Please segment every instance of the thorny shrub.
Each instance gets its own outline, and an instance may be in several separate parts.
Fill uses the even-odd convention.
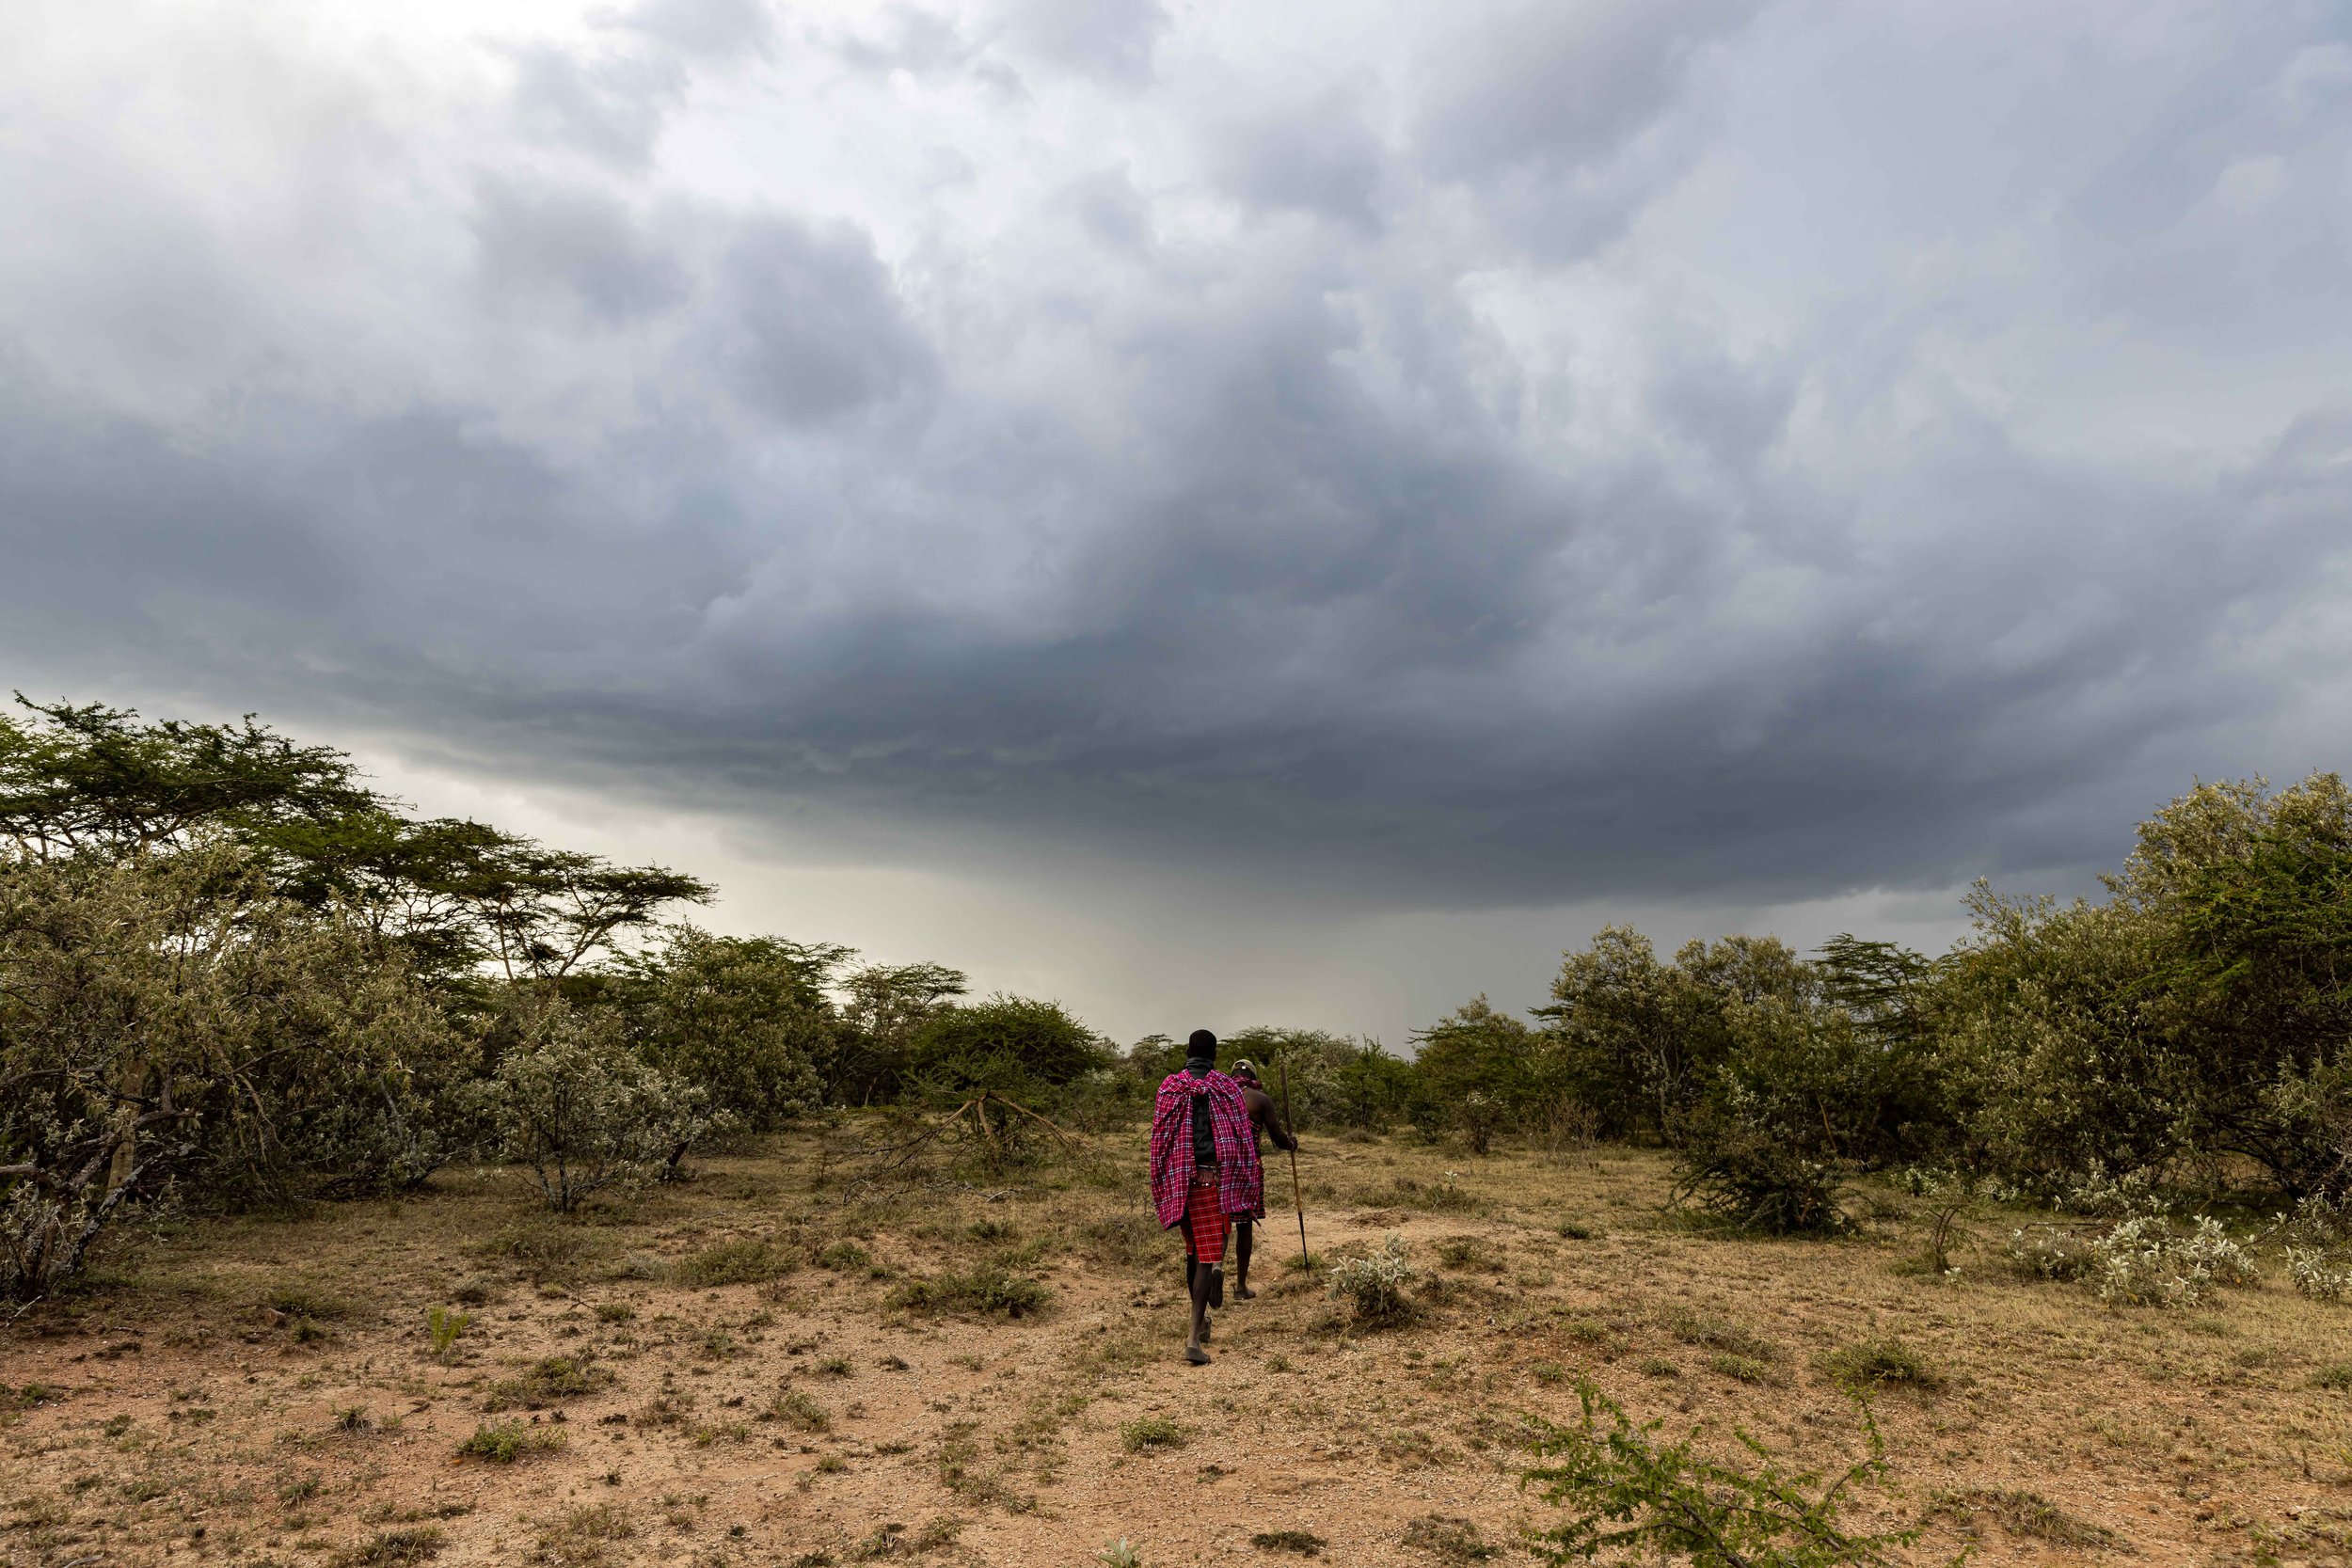
[[[1535,1554],[1553,1564],[1650,1554],[1685,1560],[1694,1568],[1733,1568],[1768,1562],[1786,1568],[1860,1568],[1895,1563],[1895,1551],[1917,1540],[1917,1529],[1880,1534],[1855,1533],[1839,1519],[1840,1502],[1851,1488],[1883,1483],[1888,1471],[1880,1436],[1865,1407],[1862,1418],[1867,1455],[1826,1485],[1816,1472],[1786,1470],[1764,1446],[1742,1432],[1735,1434],[1755,1462],[1753,1467],[1704,1458],[1691,1439],[1668,1445],[1657,1441],[1658,1421],[1638,1425],[1588,1382],[1580,1382],[1581,1418],[1573,1427],[1549,1427],[1534,1447],[1543,1464],[1524,1473],[1521,1484],[1540,1488],[1544,1500],[1573,1514],[1569,1522],[1535,1537]]]

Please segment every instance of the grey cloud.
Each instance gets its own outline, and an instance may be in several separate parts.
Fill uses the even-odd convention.
[[[1223,126],[1211,138],[1212,167],[1219,185],[1259,211],[1307,211],[1368,231],[1379,227],[1378,190],[1387,154],[1366,119],[1358,90],[1343,87]]]
[[[566,146],[594,159],[626,169],[643,168],[648,162],[667,114],[684,99],[687,72],[675,57],[660,52],[629,51],[588,56],[559,45],[530,45],[516,49],[513,108],[519,128],[532,139]]]
[[[1128,87],[1150,80],[1158,40],[1171,20],[1158,0],[1005,0],[996,15],[1000,27],[1018,48],[1050,64]]]
[[[859,70],[882,73],[903,70],[920,76],[961,67],[972,58],[974,49],[952,20],[930,10],[897,5],[886,9],[886,26],[880,31],[850,33],[832,41],[832,46],[845,61]]]
[[[650,36],[689,55],[721,62],[735,57],[766,55],[773,46],[774,20],[766,0],[642,0],[636,5],[612,16],[611,24]]]
[[[1107,248],[1122,251],[1138,251],[1149,247],[1152,239],[1150,205],[1124,168],[1093,171],[1070,182],[1061,194],[1069,208],[1088,232]]]
[[[680,261],[642,230],[623,203],[593,188],[548,185],[528,186],[493,176],[480,181],[473,227],[485,285],[501,297],[553,292],[599,320],[616,324],[646,315],[681,301],[688,284]]]
[[[822,420],[891,396],[925,379],[932,364],[926,344],[903,317],[892,281],[866,235],[843,224],[821,228],[779,214],[745,222],[722,263],[719,350],[730,366],[738,391],[753,405],[791,423]]]

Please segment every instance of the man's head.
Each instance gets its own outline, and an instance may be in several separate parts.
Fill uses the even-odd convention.
[[[1205,1029],[1193,1031],[1188,1038],[1187,1060],[1205,1060],[1213,1065],[1216,1058],[1217,1042],[1216,1035]]]
[[[1235,1060],[1229,1071],[1232,1076],[1254,1085],[1259,1082],[1258,1073],[1253,1064],[1247,1058]]]

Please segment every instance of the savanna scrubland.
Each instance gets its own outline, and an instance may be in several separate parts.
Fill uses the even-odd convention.
[[[1290,1086],[1315,1257],[1301,1260],[1277,1164],[1251,1301],[1218,1313],[1211,1368],[1183,1366],[1180,1264],[1148,1212],[1141,1118],[1181,1050],[1159,1037],[1118,1048],[1048,1000],[977,997],[945,965],[874,965],[821,942],[713,936],[679,917],[712,890],[668,868],[618,866],[469,822],[421,820],[369,787],[345,756],[272,732],[58,705],[0,725],[0,1551],[24,1562],[487,1563],[1187,1562],[1247,1558],[1415,1563],[1673,1557],[1703,1563],[2341,1561],[2352,1548],[2352,1173],[2347,1061],[2352,801],[2336,777],[2198,786],[2150,819],[2102,899],[2063,905],[1979,889],[1974,937],[1941,956],[1846,937],[1811,955],[1736,935],[1665,957],[1619,927],[1565,958],[1546,1006],[1520,1019],[1474,1000],[1422,1032],[1410,1059],[1307,1028],[1256,1028],[1227,1040]]]

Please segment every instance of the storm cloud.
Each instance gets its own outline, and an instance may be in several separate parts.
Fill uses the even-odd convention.
[[[1081,864],[1092,889],[1205,876],[1302,933],[1320,921],[1480,921],[1503,911],[1751,910],[1947,889],[1978,874],[2074,887],[2189,778],[2344,765],[2352,685],[2352,8],[1740,3],[1172,8],[1123,0],[796,8],[750,0],[402,8],[238,3],[135,7],[102,33],[46,5],[1,16],[0,653],[26,690],[321,723],[468,773],[719,821],[740,853],[957,875],[1036,904]],[[1130,943],[1202,954],[1190,914],[1137,899],[1099,913]],[[1089,998],[1086,954],[1021,976]],[[1585,916],[1527,914],[1554,951]]]

